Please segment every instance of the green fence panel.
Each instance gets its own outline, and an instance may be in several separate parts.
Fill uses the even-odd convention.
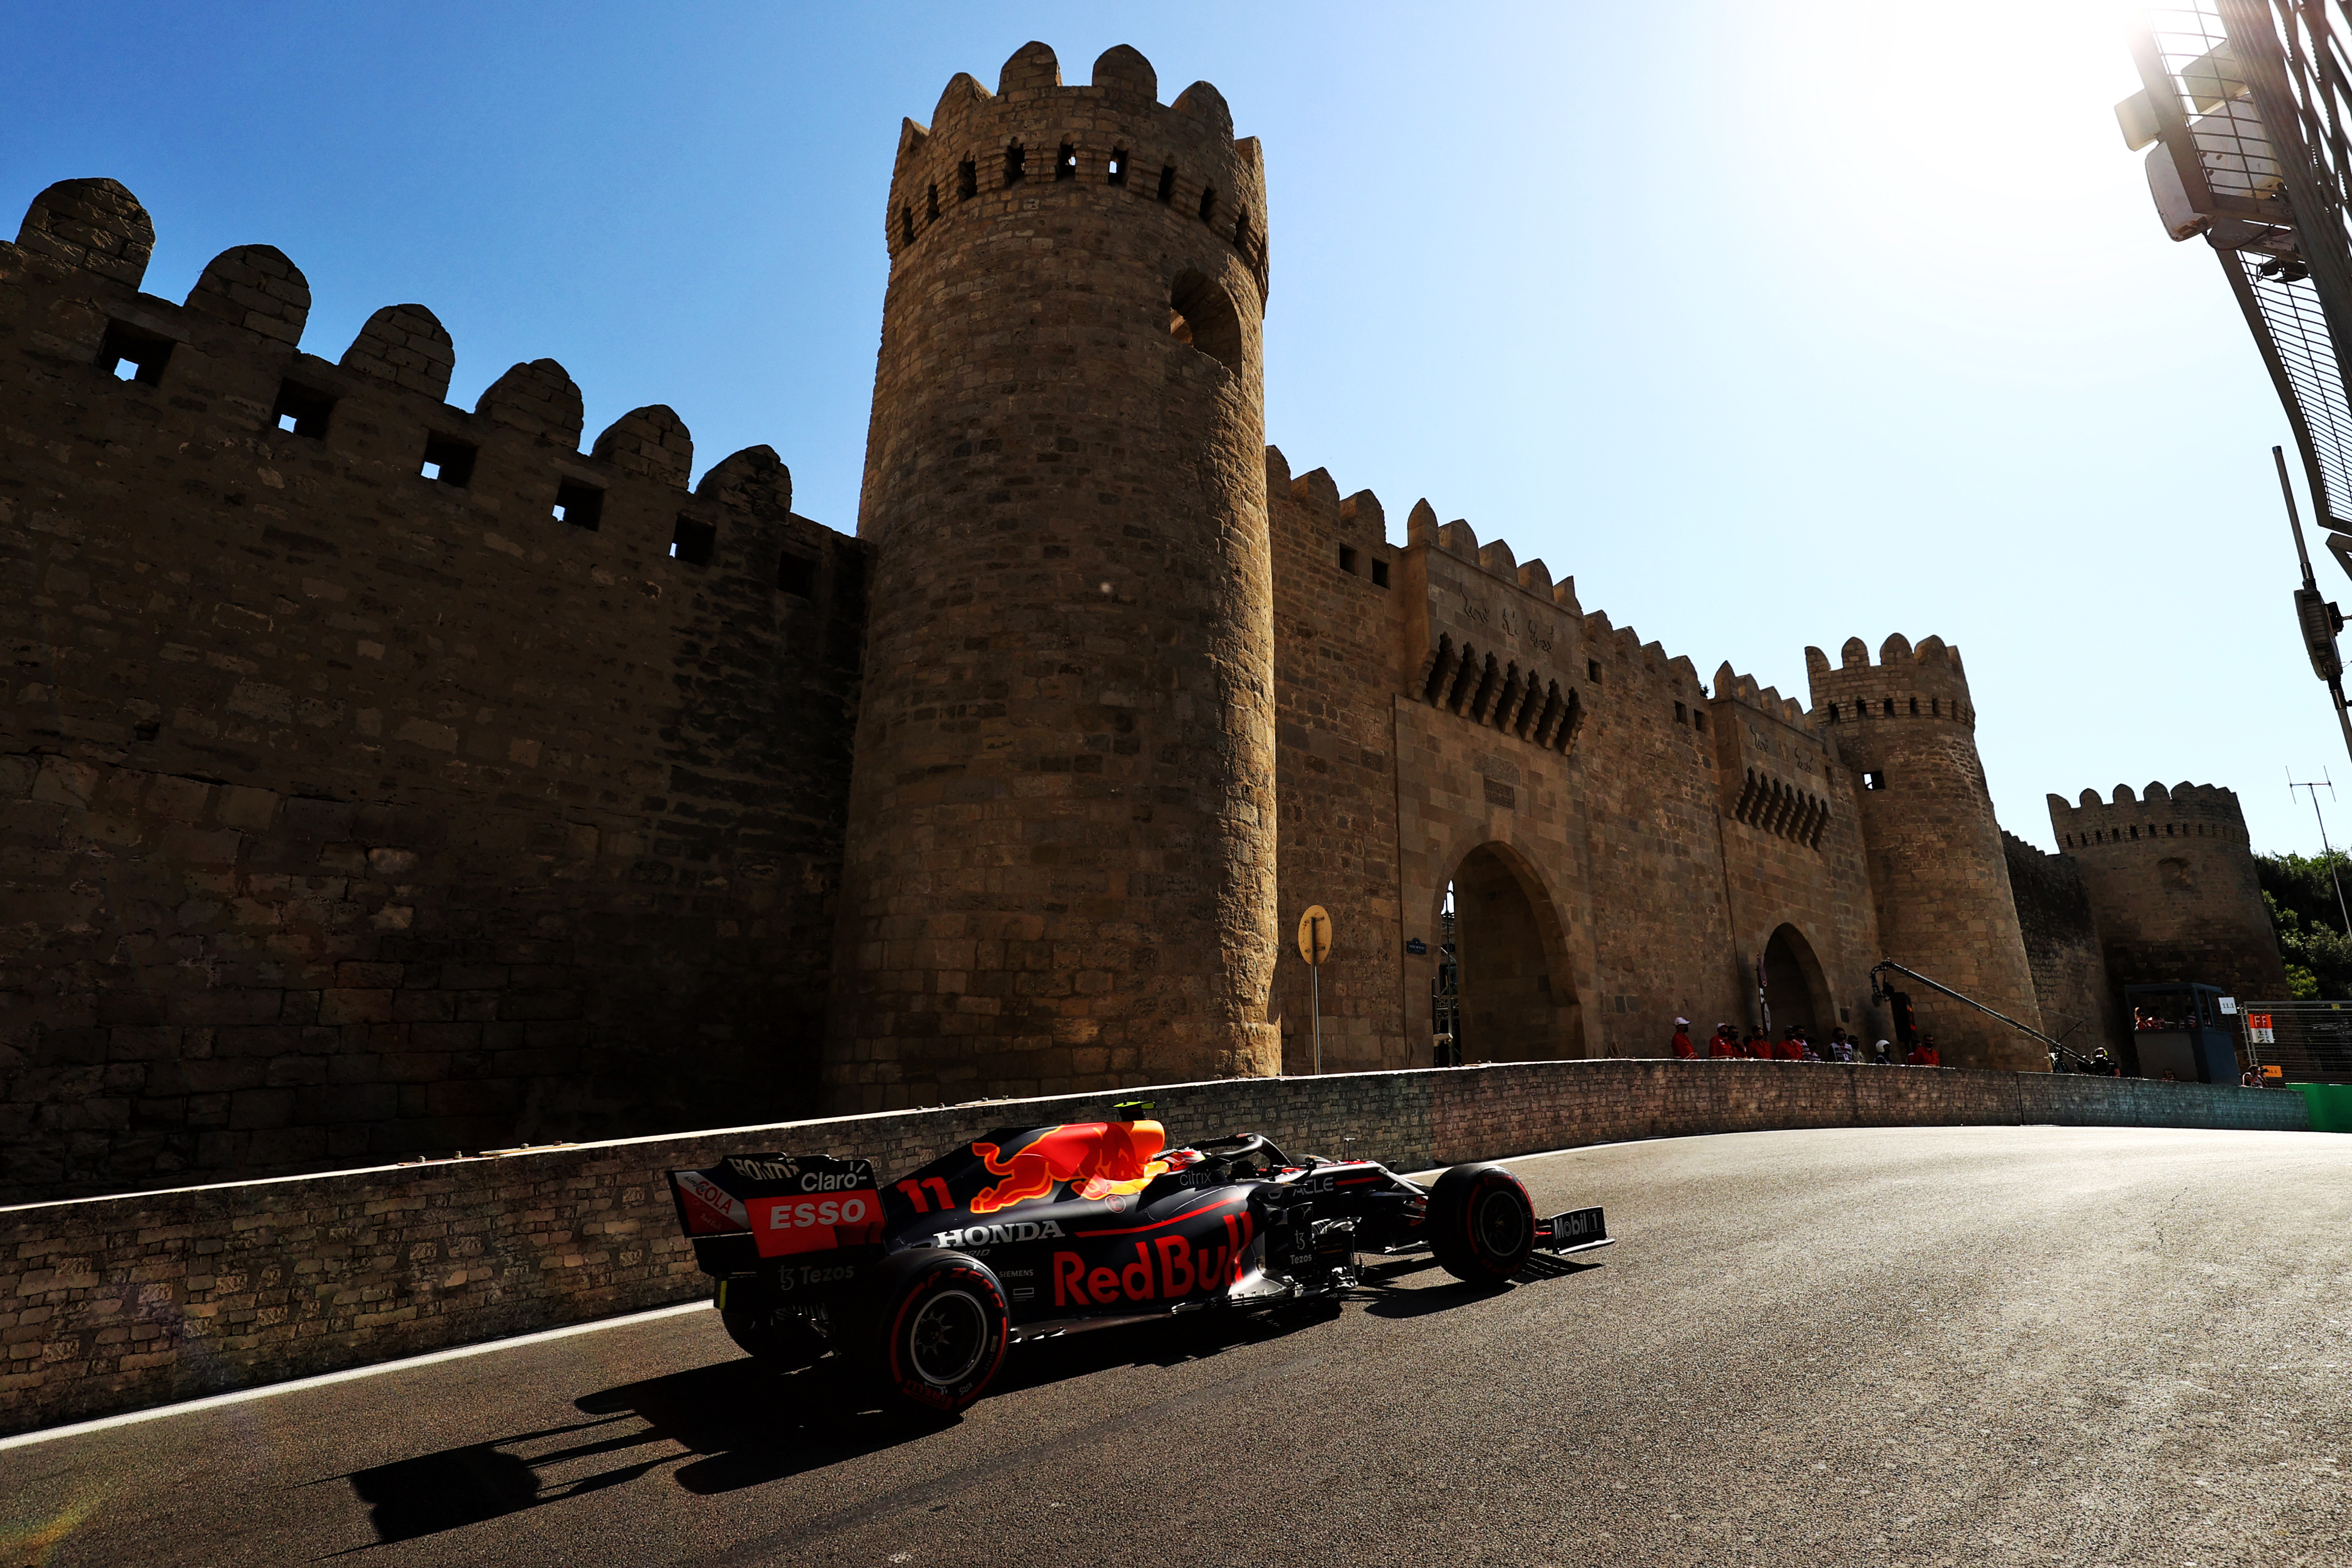
[[[2352,1085],[2319,1084],[2298,1084],[2292,1086],[2305,1097],[2308,1107],[2312,1130],[2352,1133]]]

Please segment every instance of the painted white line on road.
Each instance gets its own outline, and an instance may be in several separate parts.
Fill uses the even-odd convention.
[[[1627,1140],[1509,1156],[1488,1162],[1475,1162],[1481,1163],[1510,1164],[1524,1161],[1541,1159],[1645,1143],[1663,1142],[1660,1138],[1641,1140]],[[1424,1184],[1452,1167],[1434,1167],[1427,1170],[1405,1173],[1407,1179]]]
[[[638,1313],[431,1352],[418,1356],[150,1408],[0,1438],[0,1451],[158,1419],[539,1343],[572,1336],[640,1324],[709,1308],[713,1303],[704,1300]]]

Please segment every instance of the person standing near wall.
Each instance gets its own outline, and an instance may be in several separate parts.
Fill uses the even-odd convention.
[[[1671,1042],[1672,1055],[1680,1059],[1695,1059],[1696,1055],[1696,1048],[1688,1034],[1689,1019],[1678,1016],[1675,1019],[1675,1028]]]
[[[1735,1026],[1727,1023],[1719,1023],[1710,1044],[1709,1059],[1734,1058],[1743,1055]]]

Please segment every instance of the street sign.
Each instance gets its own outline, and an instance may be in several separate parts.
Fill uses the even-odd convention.
[[[2219,1005],[2221,1013],[2226,1016],[2231,1016],[2237,1013],[2237,999],[2232,996],[2223,996],[2219,999]]]
[[[1426,942],[1421,937],[1409,938],[1406,944],[1406,952],[1412,955],[1425,955],[1428,951]]]
[[[1331,952],[1331,920],[1321,905],[1312,905],[1302,914],[1297,931],[1297,944],[1302,956],[1310,965],[1314,1050],[1314,1072],[1319,1076],[1321,1068],[1319,1008],[1319,969]]]
[[[1331,920],[1322,906],[1315,905],[1308,908],[1302,915],[1297,932],[1298,948],[1304,960],[1313,966],[1318,966],[1328,959],[1331,947]]]

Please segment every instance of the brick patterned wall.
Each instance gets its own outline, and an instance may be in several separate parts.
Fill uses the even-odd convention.
[[[1832,743],[1832,731],[1815,728],[1798,703],[1738,675],[1727,664],[1717,670],[1710,710],[1717,752],[1720,835],[1736,937],[1732,954],[1736,1004],[1727,1016],[1701,1020],[1702,1032],[1717,1022],[1756,1023],[1752,965],[1778,942],[1793,970],[1768,997],[1776,1033],[1791,1023],[1803,1023],[1818,1043],[1842,1025],[1868,1041],[1886,1035],[1885,1015],[1869,1002],[1868,969],[1881,955],[1874,901],[1854,892],[1868,886],[1856,773]]]
[[[868,1156],[887,1178],[995,1127],[1097,1119],[1109,1114],[1111,1096],[1092,1095],[888,1113],[521,1152],[507,1156],[0,1209],[0,1432],[16,1431],[404,1356],[692,1299],[706,1289],[676,1225],[662,1171],[709,1165],[724,1153],[776,1149]],[[2070,1076],[1782,1063],[1618,1059],[1181,1085],[1143,1090],[1176,1142],[1259,1129],[1292,1152],[1374,1156],[1401,1170],[1622,1140],[1799,1127],[2035,1122],[2305,1130],[2303,1098],[2263,1090]]]
[[[2120,784],[2107,802],[2087,790],[2075,805],[2053,794],[2046,798],[2061,856],[2075,868],[2094,913],[2117,1006],[2124,984],[2188,981],[2208,984],[2247,999],[2279,999],[2287,995],[2284,963],[2259,886],[2242,814],[2233,791],[2215,786],[2150,784],[2141,795]]]
[[[455,352],[430,311],[410,304],[380,310],[338,363],[299,349],[310,294],[298,268],[268,247],[241,247],[214,262],[184,306],[137,292],[152,232],[131,195],[111,182],[70,181],[43,195],[18,246],[0,245],[0,607],[13,666],[0,698],[0,1198],[116,1191],[215,1172],[257,1173],[809,1110],[829,955],[863,608],[861,546],[792,512],[790,475],[765,447],[734,454],[688,491],[691,439],[666,407],[626,415],[583,455],[580,392],[551,359],[513,367],[468,412],[443,403]],[[429,437],[473,448],[463,485],[422,477]],[[278,427],[289,388],[327,409],[318,433]],[[154,358],[152,380],[121,381],[100,362],[121,344]],[[553,516],[566,484],[595,503],[595,528]],[[701,563],[669,553],[682,522],[694,531]]]
[[[1329,474],[1319,468],[1293,479],[1282,453],[1269,447],[1265,459],[1275,602],[1277,803],[1280,828],[1274,1009],[1283,1030],[1285,1071],[1309,1073],[1313,1061],[1308,968],[1298,954],[1295,934],[1304,910],[1319,904],[1332,915],[1336,941],[1320,985],[1325,1072],[1410,1067],[1402,988],[1402,921],[1398,878],[1396,751],[1392,713],[1400,593],[1380,501],[1367,490],[1343,500]]]
[[[1163,106],[1149,62],[1122,46],[1097,60],[1091,86],[1064,85],[1052,50],[1033,43],[1006,61],[993,95],[964,74],[950,81],[929,126],[903,127],[887,216],[892,251],[858,529],[875,561],[826,1072],[829,1101],[839,1110],[889,1109],[983,1092],[1036,1094],[1112,1087],[1143,1078],[1276,1072],[1282,1040],[1266,1015],[1276,944],[1275,705],[1260,353],[1266,216],[1262,159],[1213,87],[1197,82]]]
[[[2124,1043],[2118,1026],[2120,992],[2110,976],[2079,861],[2064,855],[2049,855],[2005,832],[2002,838],[2012,889],[2045,1031],[2085,1057],[2104,1046],[2113,1050]]]
[[[2038,1005],[1997,823],[1973,736],[1976,715],[1958,649],[1931,636],[1914,647],[1899,634],[1887,637],[1874,664],[1859,638],[1848,640],[1834,668],[1819,647],[1805,650],[1814,706],[1840,754],[1857,773],[1882,773],[1885,787],[1857,792],[1883,953],[2031,1027],[2040,1027]],[[1910,990],[1920,1029],[1935,1037],[1945,1060],[1963,1065],[2019,1069],[2047,1068],[2043,1047],[1977,1011],[1914,985]]]

